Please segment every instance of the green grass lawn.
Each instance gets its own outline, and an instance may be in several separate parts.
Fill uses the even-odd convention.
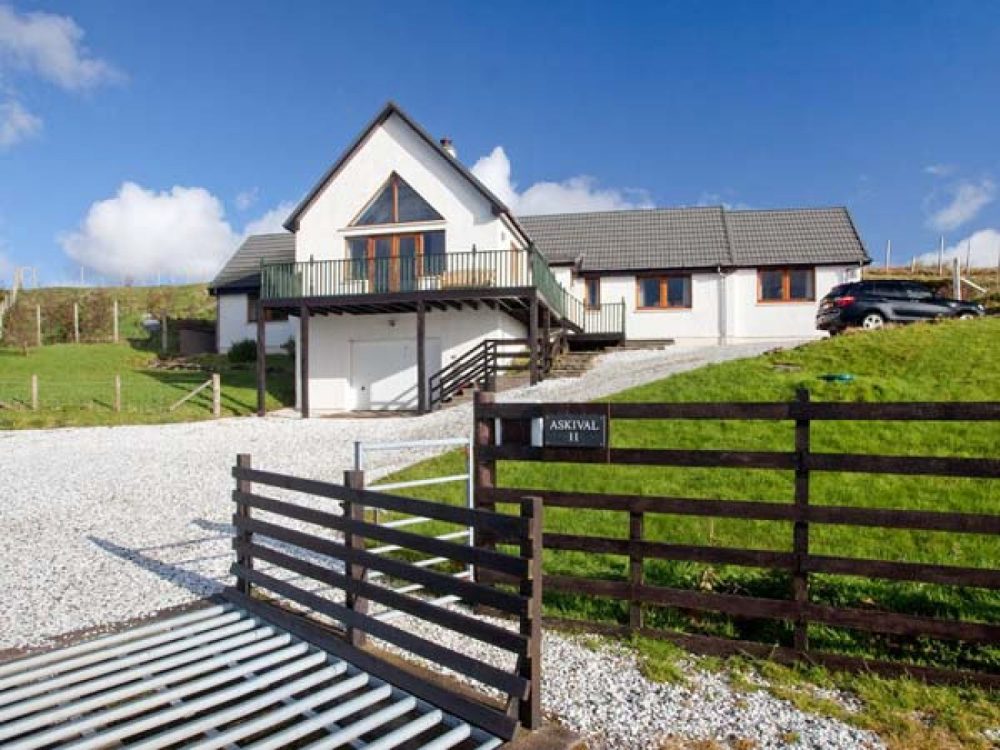
[[[214,370],[222,375],[222,416],[251,415],[256,409],[255,363],[231,364],[225,357],[205,356],[192,360],[197,370],[154,369],[156,354],[125,344],[59,344],[26,350],[0,347],[0,429],[177,422],[211,418],[211,388],[206,389],[174,411],[168,407],[209,377]],[[274,409],[294,402],[294,364],[287,356],[268,356],[268,409]],[[39,385],[39,410],[31,411],[30,380],[32,374],[37,374]],[[122,376],[122,411],[114,412],[114,376]]]
[[[705,367],[615,395],[617,402],[791,400],[798,387],[806,386],[816,401],[1000,401],[1000,319],[984,319],[891,329],[824,340],[797,349]],[[497,484],[507,487],[791,503],[794,494],[791,471],[635,467],[500,462]],[[815,473],[812,478],[811,501],[820,504],[991,513],[1000,510],[1000,488],[990,480]],[[993,423],[879,423],[835,422],[813,425],[813,450],[873,454],[999,457],[1000,425]],[[996,568],[1000,563],[1000,540],[992,536],[812,525],[811,551],[838,556]],[[920,615],[991,622],[1000,621],[1000,596],[997,592],[834,576],[814,576],[811,580],[811,600],[844,606],[886,609]],[[616,421],[612,426],[612,444],[619,447],[793,450],[793,428],[790,422],[665,421]],[[917,662],[995,670],[1000,666],[1000,648],[875,636],[844,629],[810,626],[812,648],[910,660]],[[791,523],[719,520],[652,514],[646,516],[646,539],[667,542],[790,551]],[[648,561],[644,573],[649,583],[729,593],[788,598],[789,582],[786,573],[734,566],[710,566],[684,562]],[[788,644],[791,634],[787,624],[650,608],[646,621],[653,626]],[[549,508],[545,520],[546,531],[627,538],[627,513]],[[547,573],[615,579],[626,578],[628,559],[617,555],[548,551],[543,562]],[[622,603],[579,595],[548,592],[544,605],[549,615],[623,622],[626,614]],[[462,455],[454,452],[410,468],[393,480],[461,473]],[[413,495],[457,503],[462,501],[459,487],[444,486],[414,488]],[[852,383],[836,384],[818,379],[821,374],[845,372],[855,375]]]

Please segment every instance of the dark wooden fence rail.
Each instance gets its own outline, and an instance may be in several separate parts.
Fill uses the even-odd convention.
[[[904,421],[1000,421],[1000,403],[812,403],[804,390],[792,403],[585,404],[496,404],[492,393],[477,394],[475,409],[476,439],[476,507],[490,511],[529,492],[541,497],[545,506],[628,513],[628,538],[544,533],[544,549],[612,554],[629,558],[628,580],[602,580],[573,576],[544,575],[546,590],[612,598],[628,603],[628,627],[616,629],[666,637],[693,649],[717,653],[748,652],[789,661],[804,658],[842,668],[866,667],[889,673],[907,672],[936,680],[973,680],[1000,687],[1000,676],[959,670],[922,668],[895,662],[864,660],[809,649],[808,627],[811,623],[898,636],[921,636],[990,644],[1000,643],[1000,625],[917,616],[888,611],[829,606],[810,602],[809,576],[817,572],[1000,590],[1000,573],[997,569],[849,558],[811,553],[809,531],[813,524],[1000,535],[1000,514],[962,513],[819,505],[810,504],[810,477],[816,470],[987,478],[1000,478],[1000,459],[849,455],[811,452],[810,425],[819,420]],[[496,463],[502,460],[784,470],[794,472],[794,502],[781,503],[532,490],[496,487]],[[530,421],[548,414],[605,414],[610,428],[615,419],[789,420],[794,422],[794,451],[784,452],[612,448],[578,448],[532,447]],[[645,516],[649,513],[745,520],[784,521],[793,524],[790,552],[662,542],[646,538]],[[643,576],[645,560],[666,560],[779,569],[790,573],[789,599],[775,599],[648,585]],[[746,618],[782,619],[793,624],[792,648],[722,638],[651,630],[645,626],[644,605],[666,606]],[[504,577],[484,568],[478,572],[479,581],[496,581]],[[481,538],[484,548],[493,550],[499,539]]]
[[[540,704],[541,501],[536,497],[519,497],[520,514],[516,516],[440,504],[363,489],[363,472],[347,471],[343,485],[253,469],[249,455],[240,455],[234,468],[236,511],[234,515],[236,561],[231,568],[238,584],[228,593],[240,603],[359,666],[440,707],[502,737],[510,738],[518,722],[535,729],[541,721]],[[508,696],[506,711],[485,699],[477,701],[380,660],[364,646],[368,635],[471,678]],[[369,615],[367,602],[375,602],[516,654],[516,668],[510,672]],[[382,526],[366,521],[366,509],[400,512],[474,528],[474,532],[519,547],[518,554],[503,553]],[[514,584],[514,590],[502,590],[365,550],[369,539],[495,572]],[[463,612],[436,606],[417,596],[403,594],[367,580],[367,570],[381,571],[388,578],[418,583],[437,595],[457,595],[470,604],[487,606],[520,620],[519,631],[512,631]],[[343,515],[265,495],[267,486],[340,501]],[[289,600],[304,609],[342,624],[343,638],[279,604],[277,600]],[[343,602],[322,596],[299,585],[304,578],[344,592]],[[319,534],[284,525],[285,518],[319,527]],[[316,560],[317,554],[341,561],[342,569]],[[271,568],[296,573],[295,580],[281,580]],[[321,530],[333,530],[343,535],[332,538]],[[269,564],[266,572],[258,563]]]

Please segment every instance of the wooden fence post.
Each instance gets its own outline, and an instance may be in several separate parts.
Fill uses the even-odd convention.
[[[118,300],[114,298],[113,303],[112,317],[113,331],[113,343],[119,343],[119,309]]]
[[[41,348],[42,344],[42,338],[41,315],[41,310],[40,305],[36,304],[36,345]]]
[[[38,378],[37,374],[32,374],[30,386],[31,394],[31,407],[33,411],[37,411],[39,407],[39,397]]]
[[[79,306],[78,302],[73,302],[73,315],[74,337],[74,343],[79,344],[80,340],[79,315]]]
[[[345,590],[345,604],[352,612],[367,613],[368,602],[352,591]],[[345,470],[344,475],[344,486],[358,491],[364,489],[364,472],[360,470]],[[343,514],[352,522],[360,522],[364,520],[364,508],[362,504],[345,501],[342,502]],[[354,526],[351,522],[345,533],[345,545],[353,550],[365,550],[365,539],[354,532]],[[363,582],[367,576],[367,570],[359,564],[345,560],[346,573],[352,582]],[[346,628],[347,641],[353,646],[360,647],[364,645],[366,636],[364,632],[348,624]]]
[[[644,514],[640,512],[629,512],[629,627],[633,630],[641,629],[644,625],[643,608],[639,594],[639,590],[643,583],[643,566],[644,560],[640,550],[640,544],[643,540],[644,534]]]
[[[805,568],[805,563],[809,553],[809,525],[806,515],[809,503],[809,474],[808,463],[810,448],[810,420],[803,414],[798,414],[795,423],[795,451],[796,463],[794,493],[794,500],[798,514],[793,529],[793,542],[794,568],[792,582],[792,590],[794,602],[803,607],[809,600],[808,573]],[[793,642],[795,649],[805,652],[808,648],[808,621],[800,616],[794,622]],[[808,405],[810,398],[809,390],[801,388],[796,391],[796,404],[801,405]]]
[[[252,533],[243,529],[237,529],[234,539],[234,544],[237,548],[237,563],[248,571],[253,569],[253,557],[247,548],[252,542]],[[236,516],[249,521],[251,517],[251,508],[237,496]],[[246,596],[252,596],[252,585],[246,578],[241,577],[237,578],[237,589]],[[240,468],[252,468],[252,458],[250,454],[238,454],[236,465]],[[243,493],[252,493],[252,484],[249,480],[237,479],[236,486],[237,491]]]
[[[212,390],[213,394],[212,399],[212,411],[215,418],[221,418],[221,377],[219,373],[212,373]]]
[[[122,404],[121,399],[121,378],[120,374],[115,374],[114,379],[114,412],[121,412],[121,408]]]
[[[483,460],[479,455],[480,449],[494,444],[496,435],[495,423],[492,417],[481,418],[481,407],[495,403],[495,393],[475,390],[474,395],[474,453],[473,457],[474,471],[473,507],[488,510],[495,510],[495,502],[484,500],[482,490],[495,487],[496,460]],[[478,530],[474,541],[475,547],[496,550],[495,540],[490,538],[487,530]],[[482,582],[480,567],[474,566],[474,577],[477,582]]]
[[[540,727],[542,719],[540,696],[541,692],[542,587],[543,581],[542,561],[543,547],[543,502],[541,497],[526,497],[521,500],[521,517],[528,520],[528,529],[522,535],[520,542],[520,556],[529,560],[528,576],[520,582],[520,594],[528,599],[527,611],[520,619],[520,633],[528,639],[526,653],[518,662],[518,675],[530,681],[530,689],[528,697],[519,701],[518,718],[522,726],[532,730]]]

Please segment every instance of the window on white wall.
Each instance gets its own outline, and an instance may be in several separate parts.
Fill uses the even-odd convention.
[[[394,172],[373,199],[367,204],[353,224],[355,226],[364,226],[427,221],[442,220],[442,216],[406,182]]]
[[[682,309],[691,307],[691,275],[674,274],[641,276],[637,280],[637,308],[641,310],[670,309]]]
[[[258,309],[259,295],[255,294],[247,294],[247,323],[256,323],[258,319],[257,312]],[[288,313],[284,311],[269,309],[265,309],[265,322],[287,321],[288,317]]]
[[[815,299],[814,268],[777,268],[758,270],[758,302],[796,302],[811,301]]]

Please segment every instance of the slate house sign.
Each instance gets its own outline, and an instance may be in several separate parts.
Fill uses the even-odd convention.
[[[592,414],[552,414],[543,416],[543,446],[548,447],[603,448],[607,446],[607,418],[605,413],[594,413]]]

